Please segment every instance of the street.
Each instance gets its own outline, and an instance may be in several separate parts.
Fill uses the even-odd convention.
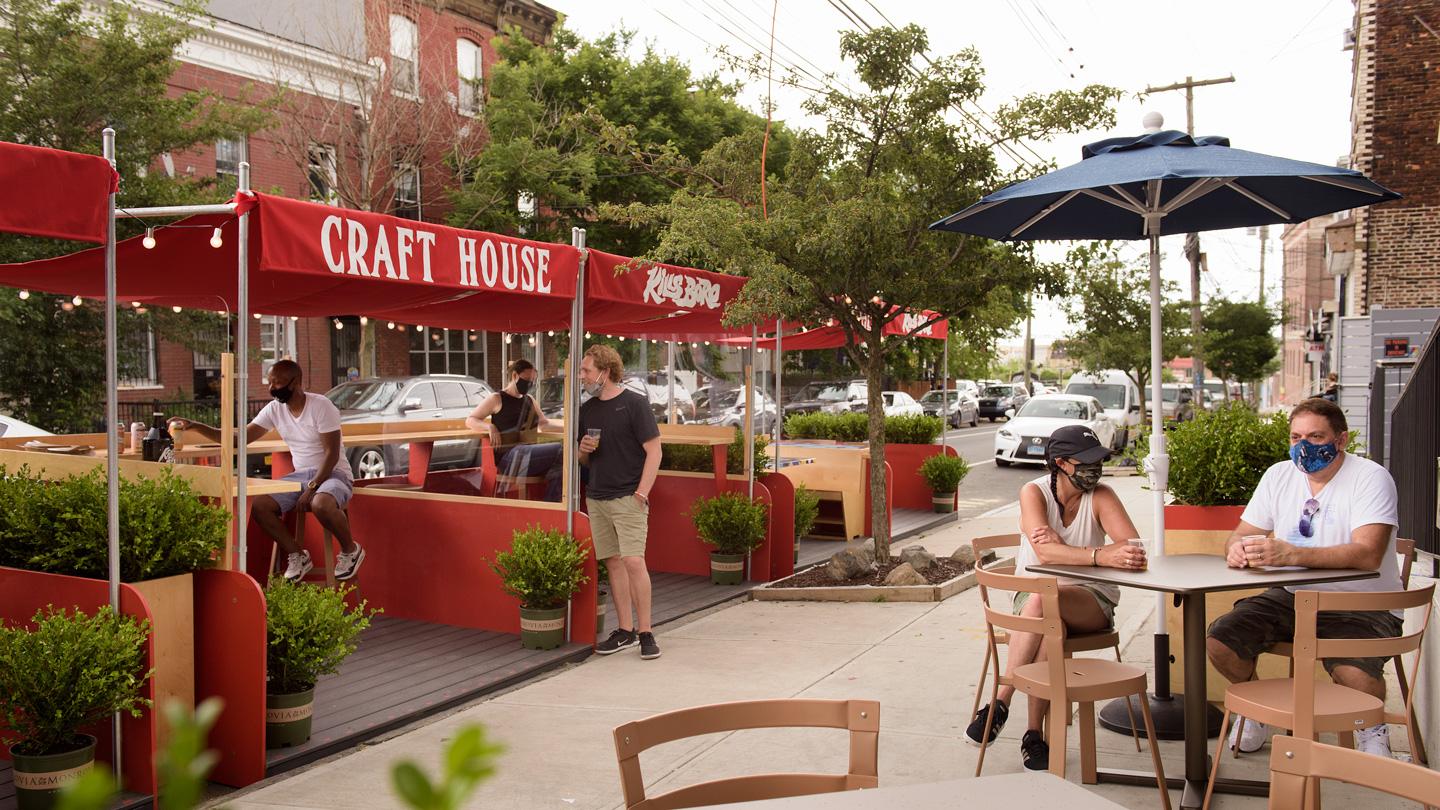
[[[970,464],[970,471],[959,487],[957,511],[962,519],[973,517],[1017,500],[1020,486],[1044,473],[1041,465],[1017,466],[999,469],[993,461],[995,432],[1005,423],[982,421],[978,427],[953,429],[947,434],[947,443]]]

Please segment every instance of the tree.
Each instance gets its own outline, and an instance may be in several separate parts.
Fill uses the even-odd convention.
[[[153,169],[160,155],[257,130],[270,119],[265,105],[231,104],[203,91],[169,95],[166,82],[177,65],[173,55],[190,34],[198,3],[183,3],[164,14],[142,13],[123,3],[96,5],[76,1],[8,0],[0,9],[0,139],[92,154],[100,153],[103,127],[117,130],[117,166],[122,178],[117,204],[124,207],[211,202],[229,192],[211,179],[174,178]],[[35,294],[25,299],[0,294],[0,408],[50,430],[87,431],[97,426],[105,392],[103,310],[89,305],[74,306],[61,297]],[[157,333],[202,350],[212,347],[198,336],[213,332],[218,320],[210,313],[135,312],[125,307],[120,322],[122,330],[151,326]],[[28,261],[70,252],[89,245],[0,234],[0,262]],[[116,235],[122,239],[142,232],[146,223],[120,218]]]
[[[1279,363],[1279,343],[1272,332],[1281,322],[1280,316],[1262,304],[1251,302],[1234,302],[1219,298],[1208,306],[1203,319],[1206,366],[1222,380],[1232,380],[1244,383],[1253,383],[1274,373]]]
[[[914,67],[929,50],[925,31],[914,25],[841,35],[841,56],[854,63],[860,89],[829,88],[808,98],[806,111],[824,122],[825,131],[800,133],[784,166],[768,166],[766,207],[762,208],[760,177],[761,133],[743,133],[718,143],[688,170],[688,182],[664,204],[604,207],[603,214],[629,225],[666,225],[652,257],[749,276],[743,294],[725,313],[732,325],[771,320],[777,315],[811,324],[834,321],[847,333],[847,353],[869,382],[870,493],[877,553],[889,554],[890,529],[884,506],[885,478],[881,384],[888,360],[905,337],[884,335],[886,326],[899,321],[907,338],[944,317],[962,323],[998,302],[1023,313],[1031,289],[1053,294],[1063,290],[1063,274],[1035,260],[1029,245],[932,232],[927,225],[1015,178],[999,169],[992,151],[997,142],[1111,125],[1117,91],[1098,86],[1023,99],[998,111],[996,128],[987,132],[953,114],[962,105],[977,102],[983,90],[979,55],[972,50]]]
[[[1150,290],[1148,263],[1125,263],[1112,243],[1092,243],[1073,248],[1068,255],[1076,274],[1065,310],[1072,323],[1080,325],[1067,338],[1065,345],[1070,356],[1091,373],[1113,368],[1123,370],[1144,395],[1151,383]],[[1189,349],[1188,308],[1182,301],[1165,301],[1162,305],[1162,361],[1185,354]],[[1174,285],[1166,283],[1162,292],[1175,293]],[[1142,420],[1150,416],[1149,409],[1142,412]]]

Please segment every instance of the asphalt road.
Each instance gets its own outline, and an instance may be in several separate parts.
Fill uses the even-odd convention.
[[[970,464],[970,472],[960,486],[958,497],[958,512],[962,518],[972,517],[1016,501],[1021,485],[1045,473],[1041,465],[1014,466],[1006,468],[998,468],[993,461],[995,433],[1005,422],[990,423],[982,420],[976,428],[964,427],[948,432],[947,443]]]

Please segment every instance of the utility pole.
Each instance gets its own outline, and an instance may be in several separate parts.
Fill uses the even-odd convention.
[[[1190,262],[1191,278],[1191,309],[1193,401],[1198,408],[1205,402],[1203,391],[1204,374],[1200,293],[1201,254],[1198,234],[1190,233],[1186,235],[1185,253]],[[1184,90],[1186,102],[1187,134],[1194,136],[1194,88],[1235,82],[1233,74],[1227,77],[1197,80],[1188,75],[1184,81],[1158,87],[1148,86],[1144,94]]]
[[[1261,225],[1258,229],[1260,248],[1259,271],[1259,289],[1258,302],[1263,307],[1265,303],[1265,269],[1266,245],[1269,235],[1269,225]]]
[[[1033,350],[1032,331],[1032,320],[1033,298],[1031,294],[1027,293],[1027,309],[1025,334],[1023,350],[1024,362],[1023,382],[1027,394],[1032,392],[1031,383]]]

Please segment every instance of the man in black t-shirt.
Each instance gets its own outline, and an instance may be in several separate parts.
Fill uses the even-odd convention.
[[[589,468],[586,502],[597,558],[606,565],[620,627],[596,646],[596,652],[605,656],[639,644],[642,658],[651,659],[661,656],[651,628],[651,584],[644,558],[648,524],[649,494],[655,482],[661,459],[659,431],[647,398],[620,385],[624,367],[618,354],[611,346],[595,345],[588,348],[579,369],[580,384],[591,397],[579,410],[580,462]]]

